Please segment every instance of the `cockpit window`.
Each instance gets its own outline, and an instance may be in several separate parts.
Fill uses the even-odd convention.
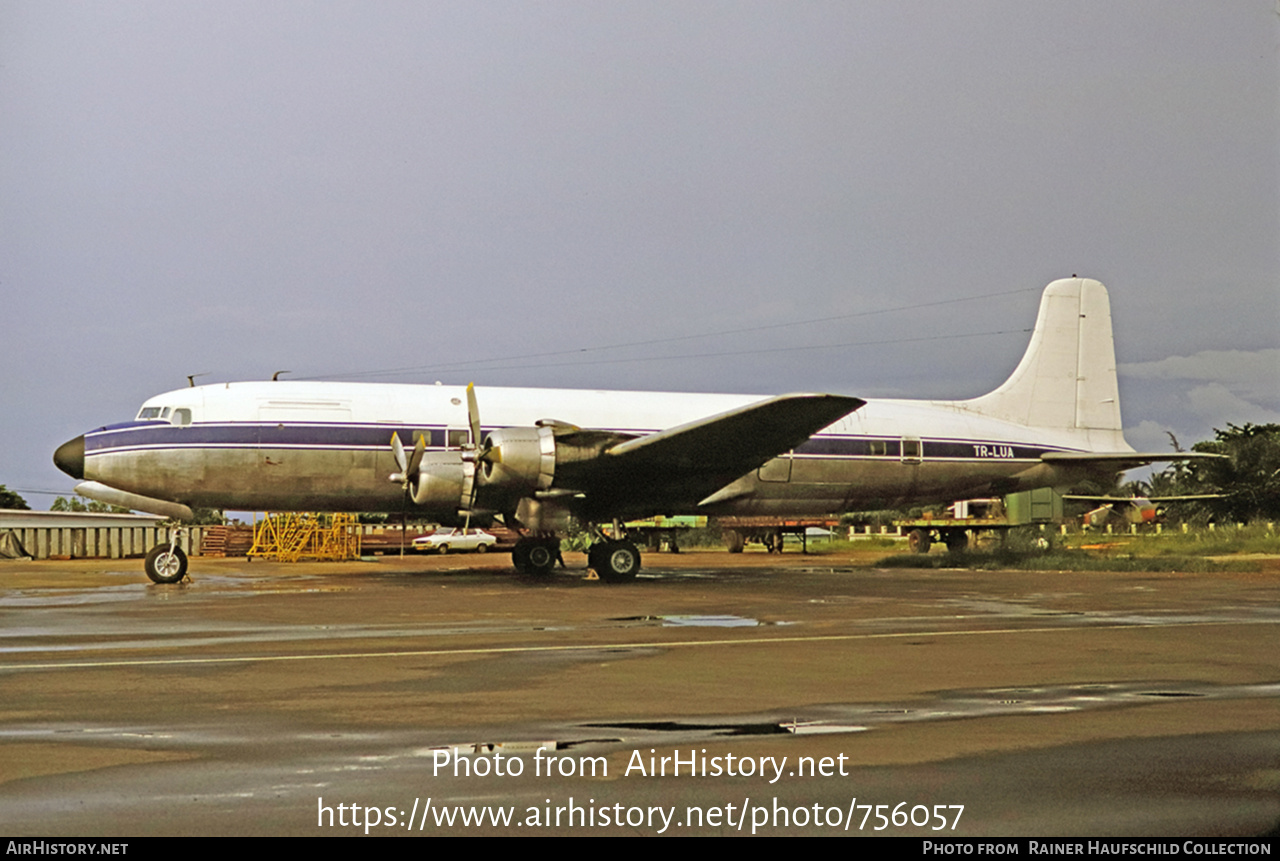
[[[137,420],[155,420],[166,421],[178,426],[186,426],[191,424],[192,418],[192,412],[190,408],[178,408],[154,406],[141,408],[137,416]]]

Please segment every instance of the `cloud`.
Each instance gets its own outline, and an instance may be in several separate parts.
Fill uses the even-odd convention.
[[[1248,422],[1256,424],[1280,423],[1280,412],[1242,398],[1220,383],[1212,383],[1194,387],[1186,393],[1186,400],[1194,414],[1213,421],[1220,427],[1226,422],[1239,425]]]
[[[1131,383],[1140,380],[1140,385],[1130,386],[1138,407],[1134,416],[1144,419],[1125,430],[1130,443],[1144,450],[1163,450],[1169,445],[1165,430],[1172,430],[1184,446],[1211,437],[1211,429],[1224,429],[1229,425],[1280,423],[1280,348],[1267,348],[1256,350],[1205,350],[1186,356],[1173,356],[1154,361],[1118,365],[1118,372]]]
[[[1202,396],[1207,402],[1221,396],[1212,394],[1210,390],[1228,392],[1246,401],[1257,401],[1278,405],[1280,398],[1280,347],[1252,351],[1230,350],[1205,350],[1190,356],[1172,356],[1156,361],[1122,364],[1118,366],[1119,373],[1125,376],[1143,379],[1182,380],[1208,383]]]
[[[1175,428],[1150,420],[1143,420],[1136,426],[1125,429],[1124,434],[1126,439],[1136,450],[1144,452],[1161,452],[1170,450],[1173,446],[1168,433],[1178,433]],[[1188,447],[1189,443],[1179,437],[1179,443],[1184,447]]]

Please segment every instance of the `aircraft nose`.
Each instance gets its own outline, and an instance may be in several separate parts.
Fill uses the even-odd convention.
[[[60,470],[76,479],[84,479],[85,437],[81,435],[59,446],[54,453],[53,460],[55,464]]]

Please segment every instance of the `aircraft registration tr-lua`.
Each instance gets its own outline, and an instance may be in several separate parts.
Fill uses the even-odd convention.
[[[149,398],[133,421],[97,428],[58,447],[54,464],[81,482],[77,494],[182,520],[196,507],[238,510],[402,512],[453,524],[497,518],[522,534],[512,553],[518,570],[545,575],[556,561],[559,537],[574,520],[593,529],[588,564],[606,581],[632,580],[642,565],[638,548],[615,529],[609,536],[594,525],[661,514],[814,515],[990,496],[1043,487],[1065,487],[1171,456],[1136,453],[1123,439],[1108,294],[1095,279],[1056,280],[1045,289],[1028,349],[1008,380],[988,395],[961,401],[872,400],[831,394],[745,395],[643,392],[287,381],[239,382],[194,386]],[[177,582],[186,574],[186,556],[173,540],[148,554],[146,572],[156,582]]]

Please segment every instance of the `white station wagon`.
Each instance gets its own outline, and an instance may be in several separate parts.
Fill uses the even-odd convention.
[[[465,551],[475,551],[483,554],[497,545],[499,539],[482,529],[442,528],[431,534],[415,538],[412,543],[413,549],[420,552],[436,552],[443,553]]]

